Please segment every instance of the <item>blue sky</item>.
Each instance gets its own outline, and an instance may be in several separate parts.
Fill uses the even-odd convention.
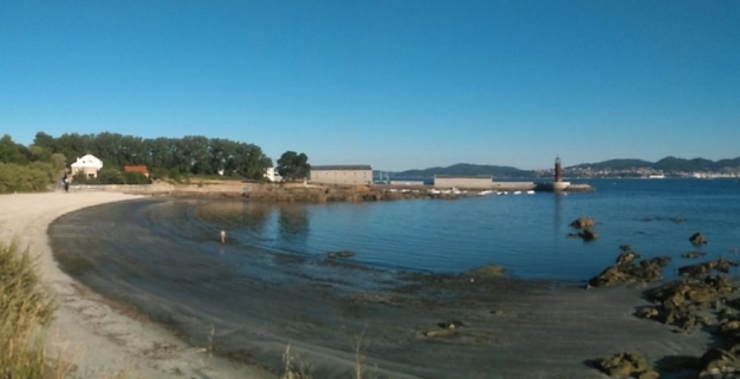
[[[550,1],[320,0],[22,1],[0,0],[0,134],[9,133],[17,142],[29,144],[38,130],[57,136],[65,132],[94,133],[109,131],[146,137],[202,135],[259,144],[274,161],[287,149],[307,153],[312,164],[370,164],[376,169],[396,170],[466,163],[509,165],[527,169],[549,167],[558,153],[566,165],[616,158],[659,159],[668,155],[716,159],[740,156],[740,1]]]

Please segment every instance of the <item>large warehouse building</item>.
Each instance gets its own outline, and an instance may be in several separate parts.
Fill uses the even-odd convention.
[[[312,183],[325,184],[352,185],[368,185],[372,184],[373,177],[371,165],[332,165],[330,166],[311,166],[310,173],[310,180]]]

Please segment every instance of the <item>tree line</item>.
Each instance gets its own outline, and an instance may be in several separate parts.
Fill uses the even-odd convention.
[[[145,165],[154,178],[189,176],[207,176],[216,175],[228,177],[260,180],[263,176],[266,168],[272,167],[272,161],[262,151],[260,147],[252,144],[216,138],[208,138],[201,136],[187,136],[180,138],[167,138],[163,137],[151,139],[128,135],[107,132],[96,134],[65,133],[57,138],[43,132],[38,132],[30,146],[15,143],[8,134],[0,138],[0,177],[0,192],[27,191],[43,190],[38,182],[39,171],[43,171],[47,179],[43,187],[56,181],[61,171],[85,154],[92,154],[103,161],[105,170],[114,170],[121,171],[125,165]],[[109,173],[102,173],[105,178]]]

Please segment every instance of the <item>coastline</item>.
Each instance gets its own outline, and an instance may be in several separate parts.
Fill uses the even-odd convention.
[[[122,212],[128,208],[113,204],[90,211],[76,212],[55,225],[57,235],[68,238],[55,239],[55,254],[78,254],[89,242],[68,231],[78,227],[101,237],[105,265],[123,273],[113,279],[106,270],[87,277],[101,293],[122,293],[120,286],[125,280],[124,302],[134,301],[134,306],[190,341],[202,340],[207,326],[217,330],[213,339],[216,353],[277,368],[286,345],[313,364],[319,378],[346,378],[346,368],[352,365],[351,338],[362,331],[370,345],[366,352],[367,366],[378,368],[379,377],[436,378],[460,377],[477,378],[607,378],[585,362],[625,351],[638,352],[654,362],[666,356],[700,356],[709,344],[711,336],[703,330],[681,336],[662,324],[633,317],[635,308],[651,304],[642,297],[643,288],[627,286],[589,290],[559,283],[502,278],[475,278],[463,275],[403,275],[390,279],[369,268],[330,259],[311,260],[299,254],[253,251],[237,256],[244,261],[236,265],[228,245],[223,256],[215,242],[179,241],[145,232],[146,225],[139,225]],[[466,326],[450,332],[439,332],[438,324],[459,319]],[[364,282],[378,277],[378,286],[362,287],[350,281]],[[136,256],[117,257],[115,253],[120,248],[137,252]],[[136,278],[130,274],[135,267],[147,268],[145,274]],[[118,227],[115,233],[110,232],[112,222]],[[178,251],[177,259],[172,259],[171,251]],[[143,239],[138,245],[131,236]],[[151,200],[167,203],[167,198]]]
[[[212,356],[202,348],[189,346],[158,325],[140,318],[135,314],[91,291],[60,269],[52,254],[47,233],[48,225],[62,215],[91,206],[134,199],[140,196],[111,192],[65,193],[56,192],[31,194],[12,194],[0,196],[0,238],[8,242],[15,239],[22,248],[28,247],[32,255],[37,261],[39,273],[43,282],[51,291],[58,304],[54,319],[48,331],[49,336],[47,349],[51,358],[74,362],[77,368],[75,375],[81,378],[118,377],[141,378],[171,378],[194,377],[223,378],[272,378],[276,376],[258,368],[239,365]]]
[[[212,181],[214,182],[183,184],[175,184],[160,182],[144,185],[72,185],[69,192],[75,193],[106,192],[130,194],[144,196],[205,197],[242,198],[252,201],[265,202],[304,202],[309,203],[390,201],[420,199],[438,199],[453,200],[464,197],[474,197],[480,194],[490,194],[494,192],[524,192],[529,191],[554,192],[553,183],[517,182],[492,182],[489,188],[438,188],[428,185],[385,185],[381,184],[365,185],[342,185],[291,183],[246,183],[235,181]],[[589,192],[597,190],[588,184],[571,184],[561,191],[568,192]]]

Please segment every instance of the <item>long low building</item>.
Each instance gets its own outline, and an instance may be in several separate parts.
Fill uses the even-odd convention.
[[[310,180],[312,183],[323,184],[351,185],[371,185],[373,178],[372,169],[370,165],[327,165],[325,166],[311,166],[310,171]]]
[[[434,188],[450,189],[452,188],[465,189],[491,189],[493,185],[493,176],[460,176],[434,175]]]

